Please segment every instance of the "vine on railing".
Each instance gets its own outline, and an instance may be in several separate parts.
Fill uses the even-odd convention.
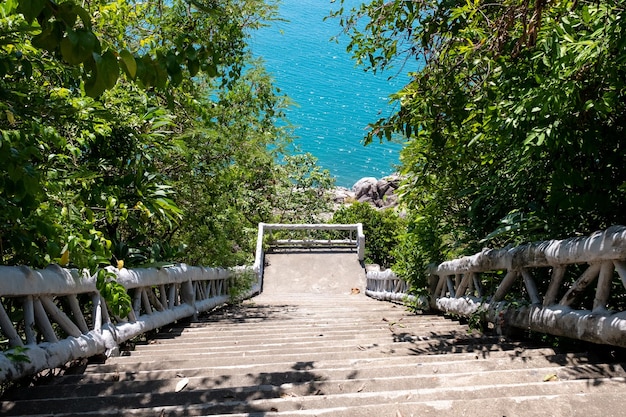
[[[626,347],[626,296],[626,227],[614,226],[604,231],[595,233],[588,237],[554,240],[530,244],[508,249],[494,250],[487,249],[477,254],[437,265],[430,270],[431,278],[430,307],[444,312],[470,317],[479,312],[488,320],[499,325],[507,325],[524,329],[593,342]],[[375,278],[368,273],[368,287],[366,294],[385,299],[400,299],[407,288],[394,283],[397,278],[391,273],[384,277]]]
[[[110,268],[107,273],[116,275],[116,282],[124,287],[131,300],[130,309],[107,303],[98,288],[98,277],[54,265],[42,270],[35,270],[25,267],[0,267],[0,322],[3,350],[0,354],[0,381],[17,379],[43,370],[61,367],[71,361],[100,354],[113,355],[117,352],[121,343],[146,332],[232,301],[234,297],[249,296],[260,291],[259,278],[251,268],[242,267],[231,270],[216,268],[191,267],[181,264],[168,267],[129,270]],[[238,278],[243,276],[246,283],[246,295]],[[249,276],[253,276],[252,285],[248,288]],[[115,293],[109,299],[115,302]]]

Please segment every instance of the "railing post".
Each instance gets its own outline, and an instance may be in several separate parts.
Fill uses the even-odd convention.
[[[358,261],[363,262],[365,258],[365,236],[363,232],[363,224],[361,223],[357,223],[357,229]]]
[[[255,261],[253,266],[253,270],[257,277],[258,288],[262,289],[263,285],[264,265],[264,256],[263,245],[264,235],[265,223],[259,223],[255,256]]]

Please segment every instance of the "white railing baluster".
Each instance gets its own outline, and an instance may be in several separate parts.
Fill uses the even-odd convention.
[[[599,273],[597,286],[596,289],[596,294],[593,303],[593,312],[600,312],[606,310],[610,294],[610,290],[614,271],[613,261],[606,261],[601,264],[601,268]]]
[[[141,292],[142,303],[146,314],[152,314],[153,310],[147,293],[150,291],[150,287],[144,287]]]
[[[152,304],[157,311],[164,311],[164,307],[160,301],[157,297],[153,289],[151,288],[147,290],[147,294],[150,300],[149,302]]]
[[[541,298],[537,289],[536,283],[535,283],[534,279],[528,270],[525,267],[521,272],[526,289],[532,304],[541,304]]]
[[[502,301],[513,285],[519,276],[519,272],[515,270],[512,270],[507,272],[507,273],[497,288],[493,298],[494,302]]]
[[[562,285],[563,279],[567,269],[565,265],[559,265],[554,267],[551,274],[551,278],[549,286],[544,297],[543,306],[545,307],[555,304],[558,292]]]
[[[64,312],[60,310],[52,298],[48,297],[40,297],[39,301],[40,300],[45,311],[63,330],[67,334],[74,337],[79,337],[82,333],[78,326],[71,321]]]
[[[482,286],[480,283],[478,275],[475,272],[473,275],[473,282],[477,297],[482,297],[483,295]]]
[[[77,297],[75,294],[71,294],[66,297],[76,324],[82,333],[89,333],[89,328],[85,319]]]
[[[140,315],[141,311],[141,304],[142,300],[143,288],[136,288],[134,294],[133,299],[132,308],[136,315]]]
[[[171,309],[170,310],[174,308],[176,304],[177,291],[176,286],[173,282],[169,287],[168,292],[168,309]]]
[[[559,304],[565,306],[571,306],[579,299],[580,295],[584,292],[588,285],[592,283],[597,277],[599,273],[601,268],[601,264],[597,263],[588,266],[588,267],[579,278],[564,295]]]
[[[92,294],[92,310],[93,330],[98,333],[101,331],[103,323],[103,310],[106,311],[106,307],[103,309],[103,303],[100,294],[96,292]]]
[[[613,261],[616,272],[617,271],[620,278],[625,289],[626,287],[626,262],[618,260]]]
[[[13,324],[4,307],[0,301],[0,326],[3,333],[9,341],[9,346],[14,347],[23,346],[23,341],[19,336]]]
[[[161,299],[161,303],[164,309],[168,304],[167,299],[167,294],[165,289],[165,285],[160,285],[159,288],[159,294]]]
[[[54,331],[49,319],[41,302],[41,298],[34,298],[33,301],[35,317],[36,325],[40,329],[45,341],[52,343],[59,341]]]
[[[29,295],[24,298],[24,319],[25,329],[26,343],[27,345],[36,344],[35,321],[35,313],[33,301],[33,296]]]

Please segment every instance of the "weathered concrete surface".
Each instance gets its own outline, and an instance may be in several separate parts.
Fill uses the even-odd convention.
[[[235,308],[226,309],[199,318],[197,322],[172,325],[144,342],[138,342],[135,350],[105,363],[89,365],[81,372],[52,379],[38,386],[8,392],[2,399],[0,416],[85,417],[97,415],[147,417],[172,416],[228,416],[247,417],[282,416],[383,417],[502,416],[621,417],[626,406],[624,367],[614,358],[589,352],[556,352],[552,349],[470,332],[466,326],[440,316],[412,314],[400,306],[371,300],[363,295],[298,293],[280,294],[265,293]]]
[[[316,249],[290,250],[284,249],[265,254],[265,263],[263,292],[272,294],[289,293],[304,293],[351,294],[356,287],[363,294],[365,287],[365,270],[363,266],[358,260],[355,250],[342,250],[338,249],[330,250]]]
[[[173,324],[137,343],[135,350],[101,364],[86,364],[62,376],[41,381],[39,386],[10,390],[1,398],[0,415],[49,417],[128,416],[140,417],[171,416],[289,417],[306,416],[351,417],[437,417],[454,416],[489,417],[512,416],[537,417],[622,417],[626,408],[626,373],[622,353],[593,348],[561,351],[520,340],[480,334],[453,320],[437,315],[415,314],[396,304],[376,301],[351,290],[364,284],[364,272],[354,253],[317,253],[302,251],[293,254],[273,253],[267,257],[265,292],[240,305],[200,316],[196,322]]]

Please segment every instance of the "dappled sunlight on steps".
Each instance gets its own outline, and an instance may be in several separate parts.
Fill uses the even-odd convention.
[[[173,325],[136,344],[134,350],[103,364],[89,364],[71,374],[56,377],[36,387],[17,389],[6,393],[2,406],[2,415],[77,416],[88,415],[178,416],[221,415],[241,416],[304,415],[333,416],[433,416],[437,415],[530,416],[611,415],[626,404],[621,394],[626,387],[626,374],[618,357],[600,356],[581,351],[564,352],[518,340],[479,334],[444,316],[411,314],[403,306],[371,300],[362,295],[298,293],[284,294],[266,293],[239,306],[218,310],[193,322]]]

